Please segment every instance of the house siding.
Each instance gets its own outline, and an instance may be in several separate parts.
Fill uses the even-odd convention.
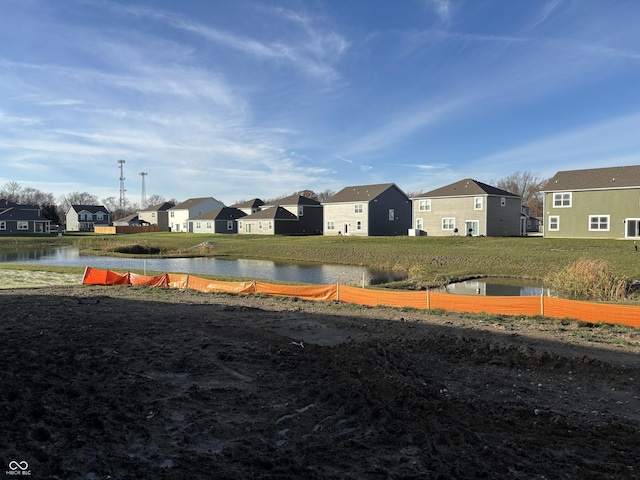
[[[403,194],[393,187],[383,192],[369,203],[369,235],[376,236],[388,236],[407,235],[412,223],[412,202]],[[394,219],[391,218],[389,212],[392,208],[394,212]]]
[[[587,191],[545,192],[544,197],[544,236],[551,238],[626,238],[626,227],[625,220],[630,219],[640,219],[640,187],[635,188],[591,190]],[[589,230],[589,216],[609,216],[609,230]],[[571,207],[554,207],[554,193],[571,193]],[[559,230],[549,230],[549,223],[550,217],[557,217],[559,221]]]

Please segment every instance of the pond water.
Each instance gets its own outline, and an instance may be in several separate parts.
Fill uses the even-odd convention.
[[[540,295],[544,292],[549,296],[549,292],[542,285],[530,280],[507,278],[482,278],[453,283],[446,286],[443,290],[449,293],[468,295],[495,296],[536,296]]]
[[[59,266],[88,266],[99,269],[106,269],[122,272],[134,270],[176,273],[203,274],[242,277],[257,279],[307,283],[324,285],[338,283],[347,285],[378,284],[407,279],[405,274],[389,270],[379,270],[353,266],[291,263],[249,259],[226,259],[210,257],[188,258],[159,258],[139,259],[81,255],[77,247],[57,247],[6,251],[0,251],[0,262],[50,265]]]

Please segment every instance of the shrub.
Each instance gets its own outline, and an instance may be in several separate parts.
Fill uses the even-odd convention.
[[[582,259],[576,261],[563,270],[548,276],[546,282],[550,288],[556,291],[559,296],[577,299],[607,301],[624,299],[630,290],[631,282],[625,278],[617,278],[609,264],[601,260],[588,260]]]

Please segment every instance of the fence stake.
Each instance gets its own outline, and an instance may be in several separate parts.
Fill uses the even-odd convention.
[[[430,311],[430,290],[431,289],[427,288],[427,310]]]
[[[544,291],[542,291],[541,294],[540,303],[541,315],[544,316]]]

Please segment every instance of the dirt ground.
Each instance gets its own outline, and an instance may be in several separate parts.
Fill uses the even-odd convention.
[[[260,296],[243,297],[153,288],[77,286],[0,290],[1,373],[0,384],[0,476],[58,479],[573,479],[640,479],[640,334],[635,331],[559,320],[446,316],[417,311],[306,302]]]

